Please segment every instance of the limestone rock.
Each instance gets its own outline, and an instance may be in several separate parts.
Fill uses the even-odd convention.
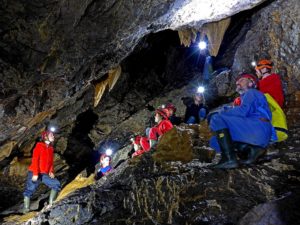
[[[56,202],[52,208],[36,215],[31,221],[38,224],[47,222],[51,224],[112,224],[132,223],[149,224],[197,224],[201,223],[212,224],[237,224],[240,220],[240,224],[252,224],[251,220],[247,223],[242,223],[247,219],[242,219],[253,207],[260,203],[271,203],[285,194],[291,193],[298,197],[291,197],[286,203],[292,207],[298,202],[299,195],[297,187],[300,179],[296,172],[300,169],[297,162],[300,156],[299,152],[287,152],[277,161],[273,161],[252,167],[229,170],[213,170],[196,160],[186,164],[179,161],[162,164],[154,161],[151,155],[147,153],[142,156],[123,163],[103,180],[101,179],[93,185],[79,190],[60,201]],[[286,223],[295,217],[295,225],[299,220],[296,209],[291,211],[285,211],[285,217],[281,217],[282,221]],[[279,169],[280,165],[288,165],[285,170]],[[292,155],[297,160],[290,160]]]

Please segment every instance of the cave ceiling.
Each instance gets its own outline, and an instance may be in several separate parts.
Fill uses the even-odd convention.
[[[1,150],[5,151],[4,156],[8,155],[14,148],[32,140],[59,111],[72,106],[73,110],[65,120],[72,122],[80,112],[96,104],[94,97],[94,89],[109,71],[119,69],[120,62],[130,54],[141,39],[148,34],[168,29],[175,30],[193,29],[197,30],[201,28],[203,24],[227,18],[241,11],[250,9],[264,2],[264,0],[200,0],[172,0],[130,1],[112,0],[94,1],[90,0],[58,1],[49,0],[41,1],[19,1],[3,1],[1,5],[1,30],[0,49],[1,53],[0,64],[1,71],[0,92],[0,138]]]

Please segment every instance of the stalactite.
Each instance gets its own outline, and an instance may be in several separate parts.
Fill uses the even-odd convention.
[[[179,30],[178,33],[181,44],[185,46],[186,47],[190,47],[191,43],[195,42],[197,35],[198,32],[200,32],[200,39],[203,39],[205,35],[208,38],[209,44],[208,43],[210,55],[215,56],[217,56],[220,46],[224,37],[224,35],[230,23],[231,18],[227,18],[222,20],[215,22],[204,24],[202,28],[198,31],[194,29],[189,29]]]
[[[115,85],[121,74],[121,67],[119,64],[116,68],[109,70],[107,79],[96,84],[95,88],[94,103],[94,107],[96,107],[99,103],[105,91],[107,86],[109,87],[109,91],[111,91]]]
[[[231,20],[230,18],[227,18],[219,21],[206,24],[201,28],[201,36],[204,35],[206,35],[208,39],[209,43],[209,49],[210,55],[215,56],[217,56],[219,49],[224,37],[224,35],[229,25]]]
[[[104,93],[108,83],[108,79],[103,81],[102,81],[96,84],[95,88],[94,103],[94,107],[96,107],[99,103]]]
[[[184,47],[189,47],[191,44],[192,43],[196,40],[197,32],[195,29],[185,29],[183,30],[179,30],[178,33],[181,44],[182,45],[186,46]]]
[[[109,75],[108,79],[109,91],[111,91],[119,78],[121,74],[121,72],[122,70],[120,65],[115,68],[110,70],[109,71]]]

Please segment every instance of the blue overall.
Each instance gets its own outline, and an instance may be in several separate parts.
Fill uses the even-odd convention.
[[[41,182],[43,183],[51,189],[55,190],[55,191],[59,192],[61,188],[61,185],[59,181],[55,178],[49,178],[51,177],[47,174],[39,174],[39,177],[37,181],[32,181],[33,172],[29,171],[28,170],[28,174],[26,183],[26,187],[24,192],[23,195],[30,198],[33,194]]]
[[[263,148],[267,146],[271,140],[272,132],[273,127],[270,121],[272,117],[267,101],[264,95],[259,91],[255,89],[251,89],[241,96],[242,105],[229,109],[226,111],[222,111],[216,114],[212,115],[210,122],[210,127],[212,131],[217,131],[223,129],[229,129],[231,137],[234,142],[240,142],[263,147]],[[215,135],[210,141],[210,146],[217,151],[221,151],[217,141]]]

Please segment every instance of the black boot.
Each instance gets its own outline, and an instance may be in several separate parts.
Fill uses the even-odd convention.
[[[250,149],[248,156],[248,159],[246,161],[242,161],[243,164],[247,165],[255,163],[258,159],[264,155],[265,155],[266,151],[266,150],[259,146],[249,145]]]
[[[221,129],[223,130],[216,131],[218,143],[219,143],[222,152],[221,155],[222,157],[220,161],[214,168],[227,169],[236,168],[238,167],[238,163],[234,152],[234,148],[233,143],[231,139],[231,136],[228,129]]]
[[[237,151],[236,153],[239,159],[242,160],[247,160],[248,158],[249,152],[250,154],[250,149],[249,144],[240,142],[236,142],[235,141],[234,146]]]

